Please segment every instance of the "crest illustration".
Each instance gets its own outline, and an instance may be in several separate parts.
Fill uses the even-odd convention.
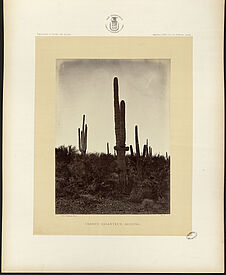
[[[106,19],[106,23],[105,25],[108,31],[115,33],[116,33],[122,30],[123,26],[124,26],[122,21],[124,20],[118,15],[111,15]]]

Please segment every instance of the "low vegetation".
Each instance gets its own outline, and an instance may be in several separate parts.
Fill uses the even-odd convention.
[[[116,156],[109,154],[88,153],[84,154],[80,154],[76,148],[71,146],[61,146],[55,149],[56,167],[56,214],[142,214],[146,213],[151,214],[165,214],[170,213],[170,159],[164,156],[159,155],[149,156],[139,156],[125,155],[126,167],[126,182],[124,187],[121,187],[119,177],[120,173]]]

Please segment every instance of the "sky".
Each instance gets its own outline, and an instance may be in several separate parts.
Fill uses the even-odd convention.
[[[106,143],[109,142],[110,146],[110,152],[113,153],[113,148],[115,144],[114,121],[113,92],[113,78],[118,76],[119,84],[119,99],[125,101],[126,113],[126,146],[132,145],[135,150],[135,137],[134,133],[135,125],[138,125],[140,151],[148,138],[150,146],[153,148],[153,153],[160,154],[170,153],[170,116],[170,59],[139,59],[135,60],[117,59],[72,59],[62,60],[58,59],[56,64],[57,74],[56,109],[56,147],[63,145],[67,146],[71,145],[78,148],[78,128],[82,126],[82,115],[86,114],[86,121],[88,129],[87,152],[102,152],[106,153]]]

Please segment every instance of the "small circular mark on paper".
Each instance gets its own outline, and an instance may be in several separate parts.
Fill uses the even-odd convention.
[[[122,30],[123,26],[124,26],[123,22],[123,18],[121,16],[117,15],[111,15],[107,17],[106,20],[105,26],[107,30],[113,33],[117,33]]]
[[[186,237],[186,238],[190,240],[196,238],[197,236],[197,232],[191,231],[193,232],[189,232]]]

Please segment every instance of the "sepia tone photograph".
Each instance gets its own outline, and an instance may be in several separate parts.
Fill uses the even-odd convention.
[[[57,79],[56,92],[56,137],[55,160],[55,214],[170,214],[170,63],[170,59],[57,59],[56,64],[56,75]]]

